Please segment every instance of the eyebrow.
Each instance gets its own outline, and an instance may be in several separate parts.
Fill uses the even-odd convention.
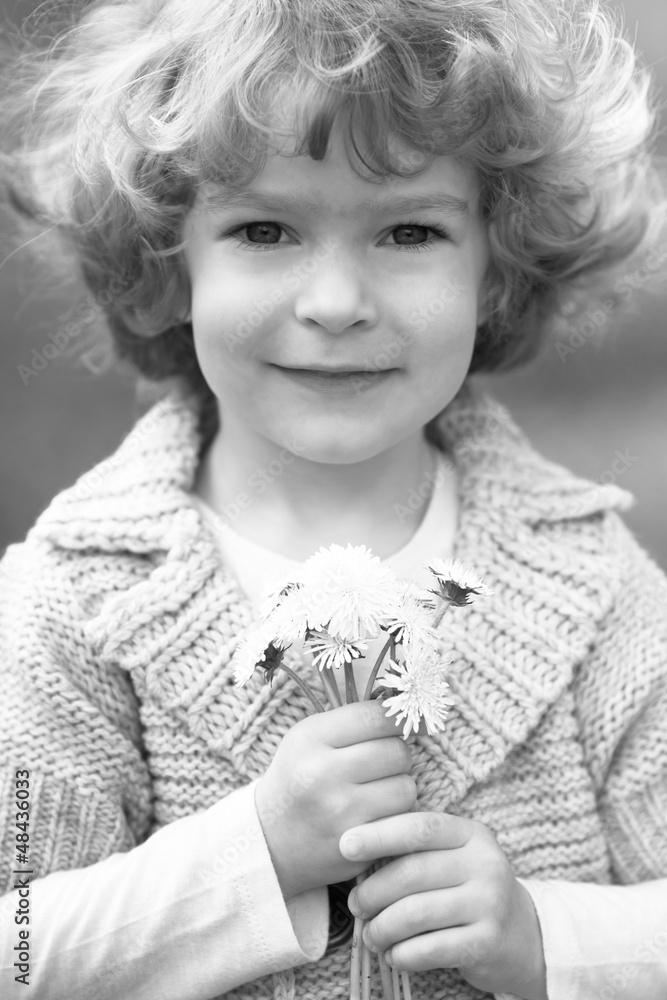
[[[439,191],[435,191],[414,195],[387,195],[361,201],[349,208],[334,212],[334,217],[355,217],[362,211],[399,213],[412,211],[427,210],[442,211],[461,218],[467,218],[471,207],[466,199]],[[262,209],[289,212],[307,211],[315,215],[325,214],[321,202],[316,199],[308,199],[302,196],[282,195],[277,193],[243,190],[232,193],[218,192],[206,199],[220,209],[237,207],[247,205]]]

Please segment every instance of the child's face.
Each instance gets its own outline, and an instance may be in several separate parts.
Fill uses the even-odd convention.
[[[272,153],[240,203],[211,205],[199,200],[185,222],[185,261],[191,285],[191,313],[197,357],[204,376],[219,401],[221,422],[261,436],[316,463],[352,463],[371,458],[421,430],[455,395],[468,372],[478,323],[482,280],[488,260],[488,241],[477,207],[477,184],[473,170],[451,157],[439,157],[421,176],[377,184],[361,179],[349,165],[340,139],[335,130],[325,161]],[[307,368],[318,369],[347,368],[358,374],[320,380],[288,370]],[[361,202],[400,198],[425,199],[427,207],[369,207]],[[429,207],[431,194],[451,196],[453,205]],[[290,199],[290,207],[274,205],[276,198]],[[392,369],[379,375],[362,374],[367,370]],[[430,230],[434,225],[448,234],[445,238]],[[468,212],[462,211],[459,202],[468,202]]]

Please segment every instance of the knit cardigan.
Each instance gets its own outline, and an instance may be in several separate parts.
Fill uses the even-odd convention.
[[[14,768],[29,767],[31,772],[31,866],[36,874],[86,866],[141,843],[164,825],[205,808],[264,774],[286,731],[312,710],[300,688],[281,670],[268,687],[257,674],[241,690],[234,687],[230,658],[254,616],[249,602],[227,570],[191,494],[202,445],[199,404],[184,392],[174,389],[142,417],[114,454],[53,499],[21,544],[10,546],[0,567],[0,662],[5,673],[0,718],[2,789],[0,796],[0,892],[9,890],[14,856]],[[623,884],[667,876],[667,579],[631,537],[617,513],[631,498],[616,486],[587,483],[537,455],[501,406],[465,385],[455,400],[426,428],[429,438],[455,457],[460,485],[460,516],[454,554],[476,568],[493,588],[494,595],[444,619],[441,627],[454,644],[450,681],[455,703],[443,734],[417,737],[412,749],[419,809],[472,817],[490,827],[518,877]],[[349,949],[340,947],[316,961],[254,981],[225,994],[230,1000],[266,997],[330,1000],[349,997]],[[454,969],[410,974],[414,1000],[487,999]]]

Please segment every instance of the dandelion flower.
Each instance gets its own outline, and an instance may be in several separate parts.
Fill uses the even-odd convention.
[[[435,604],[429,596],[429,592],[418,586],[413,581],[402,581],[403,585],[402,603],[398,614],[389,616],[389,620],[385,628],[394,638],[397,643],[432,644],[437,636],[432,627]]]
[[[455,703],[446,696],[450,688],[445,678],[446,661],[434,655],[433,651],[427,647],[416,651],[409,650],[404,663],[389,660],[390,669],[385,676],[377,680],[377,684],[399,692],[381,703],[389,716],[396,715],[397,724],[405,719],[403,737],[407,738],[411,731],[418,732],[420,719],[424,718],[428,735],[443,730],[449,708]]]
[[[445,560],[436,557],[428,567],[438,581],[438,590],[429,591],[451,605],[461,607],[471,603],[474,597],[481,596],[491,596],[493,592],[477,575],[474,570],[457,558]]]
[[[380,560],[365,546],[342,546],[333,544],[328,548],[321,547],[302,567],[302,576],[305,586],[299,593],[308,609],[308,627],[314,629],[320,629],[325,626],[330,635],[353,640],[377,636],[388,615],[397,614],[400,608],[401,591],[398,579],[391,569],[382,565]]]
[[[368,644],[363,640],[352,641],[338,636],[332,636],[323,631],[314,631],[312,639],[308,639],[304,648],[313,653],[313,663],[318,666],[320,670],[324,668],[335,668],[342,667],[346,663],[350,663],[364,654]]]
[[[270,679],[281,661],[285,648],[276,642],[276,638],[271,628],[262,624],[251,629],[239,645],[233,657],[234,668],[234,681],[236,687],[244,686],[259,665],[268,673]]]
[[[308,603],[303,600],[303,588],[295,587],[285,594],[279,603],[265,620],[265,624],[274,630],[277,641],[283,646],[299,643],[306,637],[309,625]]]
[[[302,582],[293,576],[293,572],[287,579],[284,574],[271,581],[264,589],[264,598],[259,605],[259,616],[262,621],[266,621],[276,612],[283,602],[293,591],[298,589],[303,586]]]

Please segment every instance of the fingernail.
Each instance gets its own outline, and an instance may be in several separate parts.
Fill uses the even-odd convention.
[[[361,916],[361,909],[359,905],[358,899],[355,891],[353,890],[350,894],[348,898],[348,907],[351,913],[355,916]]]
[[[358,835],[352,834],[346,834],[342,839],[340,846],[341,852],[350,858],[356,857],[362,853],[363,844],[361,839]]]
[[[392,954],[391,949],[384,953],[384,959],[387,964],[391,966],[393,966]]]

